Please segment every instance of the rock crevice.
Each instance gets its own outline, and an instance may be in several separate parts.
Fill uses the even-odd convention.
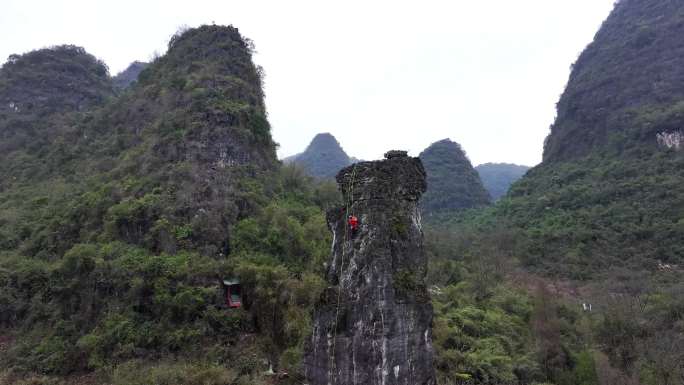
[[[328,211],[328,222],[333,235],[333,247],[326,278],[330,285],[323,294],[315,311],[313,333],[306,348],[305,363],[306,375],[310,385],[348,385],[352,384],[379,385],[435,385],[431,339],[432,308],[424,281],[427,260],[422,246],[422,233],[418,200],[426,190],[425,172],[419,159],[405,156],[391,156],[383,161],[357,163],[340,171],[336,178],[344,198],[345,206]],[[350,213],[358,217],[360,224],[357,233],[352,235],[346,223]]]

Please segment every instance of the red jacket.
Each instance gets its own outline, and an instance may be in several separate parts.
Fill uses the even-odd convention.
[[[356,230],[358,227],[358,221],[357,217],[352,215],[348,219],[348,224],[352,230]]]

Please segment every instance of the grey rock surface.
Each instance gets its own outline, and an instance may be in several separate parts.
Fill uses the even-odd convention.
[[[328,222],[333,235],[333,245],[326,278],[329,284],[315,310],[313,332],[305,348],[305,372],[309,385],[381,385],[435,385],[431,326],[433,311],[424,281],[427,263],[422,244],[423,239],[418,201],[426,189],[426,174],[419,158],[393,157],[388,160],[358,163],[341,170],[336,177],[346,205],[328,212]],[[346,224],[349,214],[357,216],[360,223],[357,233],[352,235]]]

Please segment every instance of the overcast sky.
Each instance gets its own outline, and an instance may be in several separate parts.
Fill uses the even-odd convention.
[[[447,137],[461,143],[474,165],[487,162],[508,162],[529,165],[540,163],[544,139],[555,116],[555,105],[567,80],[570,67],[612,9],[613,0],[467,0],[436,1],[368,0],[363,1],[231,0],[212,1],[138,0],[100,1],[96,0],[0,0],[0,59],[3,63],[9,55],[56,44],[78,44],[108,64],[113,75],[135,60],[148,60],[155,52],[164,53],[168,39],[181,25],[196,26],[203,24],[232,24],[255,42],[258,53],[254,60],[266,70],[266,98],[274,139],[280,144],[279,156],[301,152],[317,132],[332,132],[350,155],[365,159],[378,159],[387,149],[407,149],[415,156],[431,143]]]

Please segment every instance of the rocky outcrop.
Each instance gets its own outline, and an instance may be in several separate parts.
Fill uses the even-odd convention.
[[[670,149],[674,149],[678,151],[680,150],[684,141],[684,136],[681,131],[676,131],[672,132],[666,132],[658,133],[656,136],[657,141],[659,146],[664,147]]]
[[[424,282],[426,270],[426,256],[423,249],[421,223],[418,201],[426,189],[426,175],[420,159],[394,153],[388,160],[358,163],[339,171],[337,178],[346,206],[328,211],[328,222],[333,235],[333,247],[326,278],[330,286],[325,290],[315,311],[313,333],[306,347],[305,370],[309,385],[435,384],[435,378],[432,363],[431,326],[433,311]],[[357,233],[352,235],[346,224],[349,213],[357,216],[360,223]]]

